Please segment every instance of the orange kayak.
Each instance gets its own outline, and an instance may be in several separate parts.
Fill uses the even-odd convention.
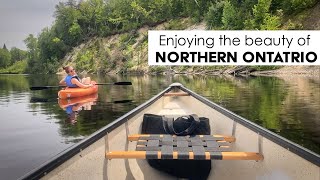
[[[89,88],[68,88],[68,87],[64,89],[59,91],[58,93],[58,97],[61,99],[65,99],[79,97],[86,96],[88,95],[97,93],[98,89],[98,85],[95,85]],[[94,83],[96,82],[92,81],[93,84],[96,84]]]

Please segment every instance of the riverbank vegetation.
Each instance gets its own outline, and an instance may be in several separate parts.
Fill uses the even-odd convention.
[[[305,12],[316,5],[317,0],[220,0],[193,0],[189,1],[179,0],[111,0],[107,1],[99,0],[80,1],[70,0],[56,4],[55,21],[51,27],[44,28],[38,36],[30,34],[25,40],[27,48],[25,73],[56,73],[61,70],[62,65],[72,64],[79,70],[92,73],[145,73],[201,71],[205,68],[209,71],[217,69],[227,69],[223,66],[215,67],[149,67],[147,63],[147,50],[148,44],[147,29],[184,29],[201,24],[200,29],[239,30],[245,29],[266,30],[289,29],[303,29],[302,21],[307,17],[301,18],[301,22],[291,19],[297,15]],[[4,53],[0,51],[0,68],[7,68],[14,63],[10,58],[8,53]],[[260,70],[276,68],[268,66],[255,68]]]
[[[9,50],[7,48],[5,44],[4,43],[3,48],[0,48],[0,73],[4,73],[19,74],[24,73],[26,72],[27,64],[27,52],[18,48],[14,47]]]

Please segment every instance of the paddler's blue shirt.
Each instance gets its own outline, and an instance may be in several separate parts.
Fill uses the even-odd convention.
[[[82,109],[81,108],[76,111],[73,110],[73,107],[78,105],[79,104],[75,104],[67,106],[65,110],[68,115],[71,115],[73,113],[79,113]]]
[[[67,87],[73,88],[77,88],[78,86],[75,84],[74,84],[71,82],[72,78],[76,78],[79,82],[80,80],[80,79],[77,75],[73,76],[69,75],[65,78],[65,80]]]
[[[66,109],[66,113],[69,115],[73,113],[72,107],[74,106],[72,105],[68,106]]]
[[[80,109],[76,111],[73,110],[73,106],[77,106],[79,104],[73,104],[67,107],[66,108],[66,112],[69,116],[73,113],[78,113],[83,109]]]

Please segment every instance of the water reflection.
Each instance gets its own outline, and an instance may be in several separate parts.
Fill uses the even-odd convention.
[[[66,111],[67,116],[66,121],[71,124],[74,125],[77,121],[77,117],[80,111],[83,110],[90,111],[97,100],[98,96],[98,94],[96,93],[91,95],[80,97],[69,99],[59,99],[58,101],[59,107]]]
[[[190,76],[186,75],[164,76],[156,75],[152,76],[99,76],[91,75],[92,79],[102,83],[125,81],[132,81],[132,86],[105,85],[99,87],[98,97],[91,101],[86,102],[91,106],[85,110],[86,105],[79,102],[64,102],[58,101],[57,96],[58,89],[51,89],[39,91],[30,91],[29,86],[55,86],[62,77],[55,75],[44,76],[8,75],[0,75],[0,111],[2,115],[0,119],[0,143],[7,146],[0,146],[0,173],[4,179],[14,179],[36,167],[54,155],[108,124],[117,118],[151,98],[174,82],[179,82],[193,91],[262,126],[315,152],[320,155],[320,77],[301,77],[297,76],[283,77],[244,77],[222,76]],[[66,111],[69,106],[69,112],[78,112],[68,118]]]

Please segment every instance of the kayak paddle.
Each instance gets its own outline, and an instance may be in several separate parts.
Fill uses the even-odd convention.
[[[33,86],[29,88],[31,89],[29,90],[41,90],[54,88],[67,87],[65,86]],[[116,82],[112,83],[96,83],[96,85],[132,85],[132,83],[130,82]]]

